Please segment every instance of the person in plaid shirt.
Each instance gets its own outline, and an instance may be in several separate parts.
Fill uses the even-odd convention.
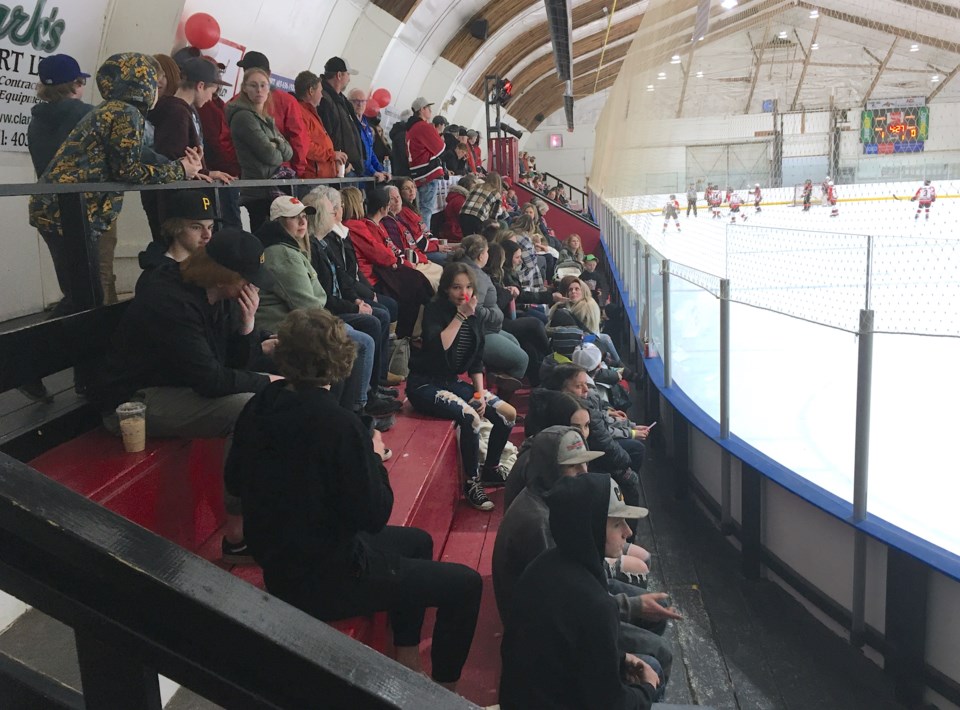
[[[530,236],[535,229],[532,219],[527,215],[519,215],[511,224],[515,236],[515,240],[520,247],[522,260],[520,268],[521,282],[524,290],[531,291],[544,291],[544,281],[537,262],[537,253]]]
[[[490,172],[484,178],[482,182],[470,191],[460,211],[459,221],[463,235],[479,234],[484,222],[490,219],[496,219],[501,205],[503,187],[501,177],[497,172]]]

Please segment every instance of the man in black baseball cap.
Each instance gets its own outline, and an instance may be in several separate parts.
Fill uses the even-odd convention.
[[[361,137],[358,122],[360,116],[344,93],[349,84],[351,76],[359,73],[343,58],[334,56],[327,60],[321,80],[323,99],[317,108],[321,120],[333,143],[335,150],[346,153],[348,169],[347,176],[362,175],[366,164],[366,151]]]
[[[264,267],[263,245],[254,235],[239,229],[231,227],[220,231],[214,235],[206,246],[206,254],[219,265],[239,275],[247,282],[259,288],[267,286],[268,275]]]
[[[160,204],[161,234],[163,241],[153,241],[139,255],[139,264],[144,273],[139,280],[149,278],[149,273],[155,268],[168,261],[182,262],[210,241],[217,219],[214,197],[211,191],[204,189],[166,191],[161,194]]]

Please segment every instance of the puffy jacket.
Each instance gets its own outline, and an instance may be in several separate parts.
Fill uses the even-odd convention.
[[[323,238],[328,247],[331,260],[336,267],[340,286],[345,298],[352,301],[358,298],[365,300],[372,300],[375,296],[372,284],[368,281],[359,267],[359,261],[353,244],[349,237],[349,228],[342,224],[336,226]]]
[[[245,179],[262,180],[271,178],[284,161],[290,160],[293,153],[291,146],[277,128],[272,117],[260,115],[241,93],[227,105],[226,113],[241,169],[241,177]],[[240,192],[245,199],[267,199],[271,193],[265,188],[245,188]]]
[[[385,172],[383,165],[377,157],[374,151],[374,138],[373,129],[370,125],[366,116],[361,116],[358,120],[358,131],[364,148],[365,156],[365,161],[363,167],[363,174],[367,176],[373,176],[375,172]]]
[[[300,101],[299,104],[308,140],[304,170],[299,173],[300,177],[308,179],[315,178],[333,178],[338,176],[333,143],[322,122],[315,106],[305,101]]]
[[[70,132],[39,179],[39,183],[124,182],[139,184],[162,184],[185,179],[184,169],[179,161],[161,165],[142,163],[141,149],[143,141],[145,115],[152,103],[157,90],[158,69],[153,59],[141,53],[122,53],[111,56],[99,69],[96,77],[99,90],[105,101],[84,116]],[[122,208],[123,193],[111,192],[85,193],[88,223],[93,231],[103,233],[113,224]],[[59,205],[55,195],[34,195],[29,200],[30,225],[49,232],[59,232],[60,218]]]
[[[448,192],[444,212],[445,218],[443,227],[441,231],[441,237],[449,240],[457,242],[461,241],[463,236],[458,217],[461,209],[468,195],[468,191],[458,185],[451,185]]]

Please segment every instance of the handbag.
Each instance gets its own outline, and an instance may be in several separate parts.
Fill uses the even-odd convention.
[[[391,374],[404,378],[409,377],[410,342],[410,338],[398,338],[394,343],[389,363],[388,370]]]

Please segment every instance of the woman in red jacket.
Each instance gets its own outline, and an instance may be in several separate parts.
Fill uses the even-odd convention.
[[[376,290],[392,297],[398,302],[397,337],[406,337],[415,335],[414,331],[422,306],[432,298],[434,290],[428,281],[390,240],[385,229],[379,222],[387,215],[389,197],[385,189],[377,188],[368,193],[366,210],[364,214],[362,193],[356,188],[346,188],[341,192],[344,211],[343,223],[350,231],[349,237],[355,249],[359,268]]]

